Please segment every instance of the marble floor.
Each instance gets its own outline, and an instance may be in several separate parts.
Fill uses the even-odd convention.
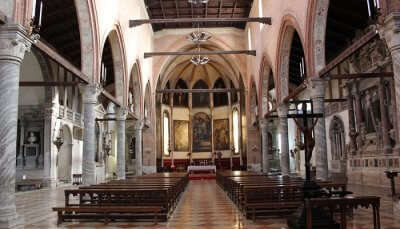
[[[250,220],[246,220],[222,190],[216,185],[215,180],[197,180],[191,182],[182,197],[178,206],[173,215],[168,222],[155,224],[153,223],[130,223],[122,222],[112,223],[106,226],[102,223],[88,222],[76,222],[64,223],[58,228],[164,228],[184,229],[191,228],[199,228],[234,229],[251,228],[286,229],[286,219],[278,219],[258,220],[254,222]],[[56,213],[52,212],[51,208],[55,206],[63,206],[64,202],[63,187],[55,190],[44,190],[21,193],[17,193],[17,213],[24,217],[25,223],[25,228],[57,228],[56,223],[57,218]],[[378,195],[382,197],[381,208],[381,215],[382,229],[400,229],[400,201],[394,202],[389,196],[389,190],[387,189],[351,185],[349,189],[360,195]],[[372,228],[371,209],[360,209],[354,214],[354,218],[348,221],[348,229],[367,229]]]

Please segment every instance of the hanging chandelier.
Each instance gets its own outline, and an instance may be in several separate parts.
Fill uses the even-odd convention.
[[[189,3],[194,4],[206,4],[210,1],[208,0],[188,0]]]
[[[209,57],[205,56],[202,56],[200,55],[201,51],[200,45],[198,42],[197,46],[198,44],[198,53],[200,54],[192,56],[191,60],[190,60],[193,64],[198,65],[204,65],[206,64],[210,61]]]

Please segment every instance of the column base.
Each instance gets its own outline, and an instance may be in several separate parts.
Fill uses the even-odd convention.
[[[19,215],[15,212],[13,216],[8,216],[4,217],[0,216],[0,229],[4,229],[15,228],[17,229],[22,228],[20,229],[24,228],[24,217],[20,215]],[[1,213],[1,209],[0,211]]]
[[[147,174],[156,173],[157,171],[157,167],[155,166],[143,166],[142,169],[143,169],[143,173]]]

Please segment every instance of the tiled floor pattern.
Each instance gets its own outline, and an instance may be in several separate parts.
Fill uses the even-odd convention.
[[[173,215],[167,223],[128,223],[122,222],[112,223],[106,226],[102,223],[84,222],[63,223],[59,228],[82,228],[86,229],[93,228],[163,228],[184,229],[188,228],[199,229],[207,229],[211,228],[220,229],[239,229],[243,228],[256,229],[266,228],[271,229],[286,229],[286,219],[278,219],[258,220],[254,222],[250,220],[246,220],[231,202],[224,192],[216,185],[214,180],[199,180],[197,181],[191,181],[186,191],[183,195],[178,206]],[[56,223],[57,218],[55,213],[50,210],[54,206],[64,206],[64,201],[63,188],[55,190],[45,190],[22,193],[17,193],[17,210],[19,214],[24,216],[25,222],[25,228],[57,228]],[[382,229],[400,229],[400,202],[393,202],[389,196],[389,189],[374,188],[362,186],[350,186],[349,189],[360,195],[378,195],[382,197],[381,208],[381,215]],[[371,210],[367,210],[361,209],[356,212],[353,220],[349,220],[348,225],[348,229],[367,229],[372,228]]]

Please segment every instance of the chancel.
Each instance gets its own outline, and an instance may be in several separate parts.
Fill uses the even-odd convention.
[[[118,0],[0,0],[0,229],[7,228],[251,228],[292,229],[400,228],[400,33],[400,0]]]

